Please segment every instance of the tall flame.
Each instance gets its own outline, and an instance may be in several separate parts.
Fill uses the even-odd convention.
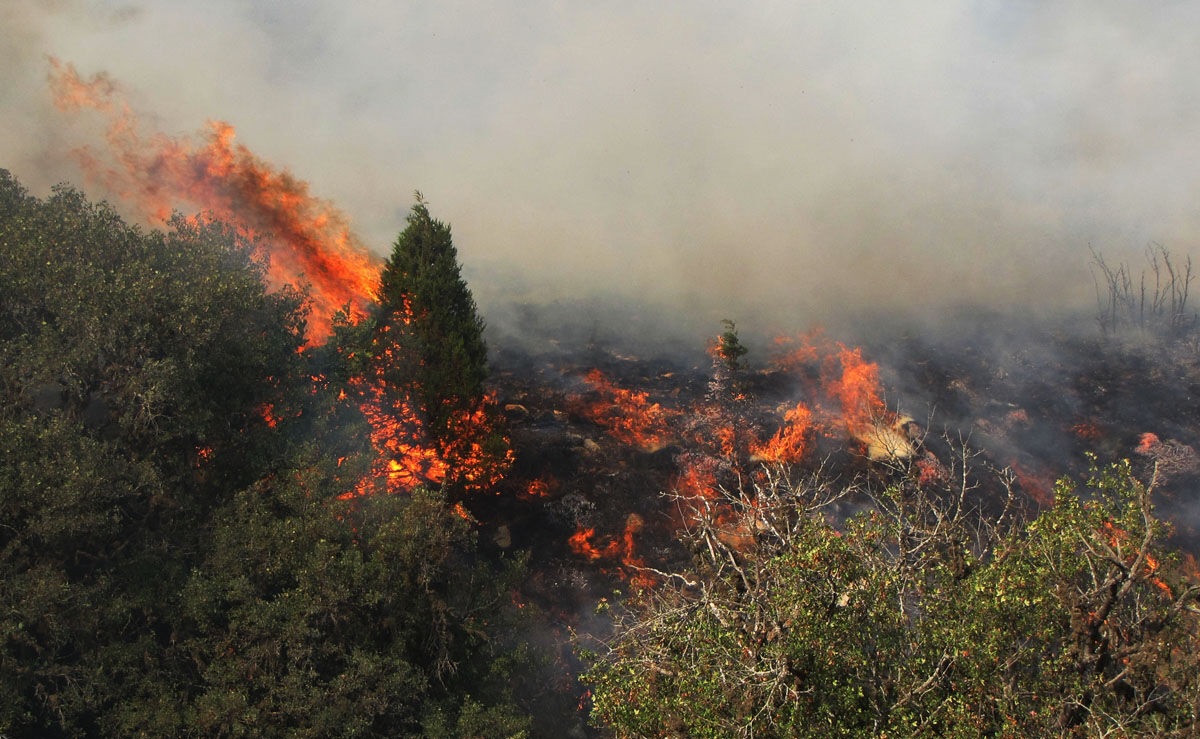
[[[814,406],[803,400],[785,413],[783,424],[773,438],[751,447],[756,459],[792,463],[801,461],[812,447],[816,433],[829,434],[836,430],[866,446],[872,459],[910,456],[913,451],[908,441],[894,426],[905,420],[888,410],[884,402],[878,364],[865,359],[862,350],[827,340],[818,331],[796,339],[780,338],[775,341],[782,354],[774,361],[777,369],[796,376],[806,387],[806,394],[817,402]],[[811,378],[814,365],[820,368],[816,379]]]
[[[234,127],[222,121],[210,121],[207,132],[195,138],[143,133],[143,122],[127,102],[116,82],[102,73],[83,80],[72,65],[52,59],[49,80],[56,106],[68,114],[88,110],[101,114],[106,122],[106,153],[84,146],[74,152],[87,177],[115,193],[147,221],[163,221],[184,204],[200,209],[208,217],[228,222],[249,239],[265,267],[268,287],[305,286],[308,292],[307,346],[322,344],[332,332],[332,320],[337,311],[346,310],[352,320],[360,320],[376,297],[383,261],[371,255],[351,229],[347,217],[333,205],[312,195],[307,183],[270,164],[236,141]],[[439,445],[431,441],[424,424],[406,394],[389,390],[381,367],[377,362],[364,376],[351,380],[350,389],[370,425],[376,458],[371,471],[345,498],[383,489],[392,492],[406,491],[423,484],[438,486],[452,477],[472,491],[495,485],[511,462],[511,452],[498,456],[483,448],[483,441],[497,434],[487,410],[492,398],[451,418],[454,439]],[[272,408],[263,408],[264,419],[272,425],[278,421]]]
[[[106,116],[108,153],[102,156],[87,146],[74,151],[87,176],[117,194],[147,220],[164,220],[184,202],[234,225],[255,242],[259,257],[266,263],[269,283],[273,287],[308,284],[311,299],[307,338],[310,345],[322,343],[331,332],[331,317],[346,306],[352,315],[360,314],[376,293],[381,264],[350,229],[347,217],[331,204],[312,196],[307,183],[269,164],[235,140],[235,129],[227,123],[213,120],[199,140],[160,133],[142,134],[142,121],[125,100],[118,85],[104,73],[82,80],[73,66],[51,58],[50,84],[56,106],[65,112],[93,110]]]

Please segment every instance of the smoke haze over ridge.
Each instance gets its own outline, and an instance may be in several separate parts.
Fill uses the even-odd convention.
[[[1194,41],[1200,7],[1190,3],[1030,2],[755,4],[734,8],[716,2],[671,3],[451,2],[428,5],[310,0],[286,4],[9,0],[11,20],[0,33],[0,163],[36,191],[69,180],[99,199],[116,196],[88,188],[68,151],[98,142],[98,126],[53,109],[46,83],[50,55],[75,65],[84,77],[104,71],[120,84],[136,110],[169,135],[191,135],[215,117],[235,125],[240,143],[294,173],[347,212],[368,245],[385,255],[418,188],[425,193],[436,216],[452,225],[462,262],[484,312],[503,299],[545,300],[599,294],[648,300],[712,328],[721,316],[786,331],[866,306],[904,310],[979,302],[992,307],[1085,305],[1091,298],[1088,248],[1134,260],[1149,240],[1187,254],[1200,231],[1195,195],[1200,188],[1200,51]]]

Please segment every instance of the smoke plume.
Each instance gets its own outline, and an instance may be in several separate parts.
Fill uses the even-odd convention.
[[[284,165],[325,199],[338,203],[376,254],[386,254],[418,187],[455,231],[455,241],[485,316],[503,316],[501,302],[547,302],[601,296],[648,304],[653,317],[684,316],[706,332],[723,316],[763,330],[786,330],[872,311],[938,315],[965,305],[1049,310],[1077,307],[1091,299],[1088,247],[1126,259],[1154,240],[1181,254],[1191,249],[1200,228],[1194,193],[1200,190],[1200,49],[1194,42],[1200,7],[1186,3],[1060,2],[756,4],[735,8],[720,2],[570,4],[536,0],[519,6],[476,0],[423,6],[307,0],[286,4],[12,0],[1,38],[0,163],[33,189],[82,179],[70,151],[103,140],[103,123],[54,109],[48,88],[49,56],[74,65],[85,79],[103,73],[129,93],[129,104],[170,136],[195,132],[215,117],[238,127],[238,139],[264,160]]]

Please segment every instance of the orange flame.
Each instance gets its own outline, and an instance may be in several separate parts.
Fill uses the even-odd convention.
[[[679,461],[682,468],[680,473],[675,479],[672,487],[683,498],[689,500],[703,499],[708,500],[716,500],[720,498],[718,476],[710,459],[691,455],[683,455]]]
[[[635,536],[644,528],[644,520],[636,512],[627,515],[624,532],[620,538],[612,538],[601,547],[593,543],[596,533],[595,528],[581,528],[569,538],[568,543],[573,552],[593,562],[606,559],[619,560],[626,570],[622,570],[622,575],[628,578],[630,583],[638,587],[650,587],[656,583],[655,576],[644,571],[645,561],[636,554]]]
[[[785,414],[784,424],[771,439],[762,444],[751,444],[751,450],[755,459],[771,462],[796,463],[802,460],[810,450],[814,436],[820,427],[814,420],[813,412],[802,402]]]
[[[361,315],[377,290],[381,261],[370,254],[350,228],[347,217],[331,204],[310,195],[308,184],[262,160],[243,145],[234,143],[235,129],[225,122],[213,121],[200,143],[187,138],[173,138],[161,133],[142,135],[140,120],[123,98],[117,84],[101,72],[85,82],[72,65],[51,58],[50,84],[57,107],[67,113],[90,109],[106,115],[108,153],[103,158],[86,146],[74,152],[86,174],[132,205],[146,220],[164,220],[185,202],[231,224],[254,243],[258,258],[265,262],[270,285],[275,289],[286,285],[308,285],[310,296],[307,336],[309,346],[321,343],[330,335],[332,315],[346,306],[352,316]]]
[[[386,492],[407,492],[422,484],[439,485],[447,478],[448,466],[432,445],[417,443],[426,439],[423,426],[414,409],[403,398],[397,398],[386,392],[383,385],[360,380],[352,383],[360,395],[360,408],[371,427],[370,439],[377,453],[370,473],[360,481],[353,492],[345,494],[344,498],[361,496],[375,492],[376,481],[382,479]]]
[[[117,83],[102,73],[84,81],[72,66],[52,59],[49,81],[57,107],[65,112],[96,111],[106,118],[108,151],[102,156],[86,147],[75,152],[87,175],[124,199],[149,221],[166,219],[174,209],[185,203],[199,208],[209,217],[229,222],[252,243],[257,257],[265,266],[268,285],[276,289],[287,285],[308,286],[307,346],[320,344],[331,335],[333,314],[345,308],[353,321],[362,318],[377,292],[382,261],[370,254],[350,228],[347,217],[332,205],[311,195],[307,184],[284,170],[274,167],[235,141],[234,127],[214,120],[200,141],[158,133],[143,135],[141,120],[126,102]],[[381,374],[351,382],[361,408],[371,427],[371,441],[378,455],[370,473],[346,497],[370,493],[380,479],[388,492],[405,491],[422,484],[439,485],[453,472],[469,489],[486,487],[497,482],[512,459],[487,454],[481,443],[491,434],[486,404],[451,419],[454,440],[435,448],[410,402],[387,389]],[[263,419],[272,427],[279,421],[272,407],[262,408]]]
[[[1043,506],[1052,506],[1055,500],[1054,483],[1053,478],[1045,472],[1035,471],[1027,468],[1014,460],[1009,465],[1009,469],[1011,469],[1022,489],[1039,504]]]
[[[524,497],[532,499],[541,498],[549,498],[558,487],[560,483],[551,476],[546,476],[532,481],[528,484],[524,493]]]
[[[861,433],[875,424],[885,415],[886,407],[881,396],[878,364],[863,360],[861,348],[850,349],[839,343],[836,358],[827,356],[823,373],[823,382],[826,393],[840,403],[842,420],[846,428],[852,435]]]
[[[261,416],[268,427],[273,428],[277,428],[280,418],[276,413],[274,403],[263,403],[259,410]]]
[[[1151,432],[1146,432],[1140,435],[1138,444],[1136,451],[1143,454],[1147,454],[1162,443],[1158,436]]]
[[[780,353],[774,360],[774,367],[797,377],[816,406],[801,402],[786,412],[782,426],[769,441],[751,444],[752,455],[761,460],[793,463],[801,461],[810,450],[818,433],[831,434],[835,429],[868,446],[879,446],[885,454],[910,450],[906,440],[892,439],[887,430],[899,421],[898,415],[888,410],[884,402],[878,364],[865,360],[861,349],[830,341],[818,331],[796,338],[780,337],[774,341]],[[892,444],[880,443],[883,436]]]
[[[665,446],[672,438],[670,427],[671,419],[675,415],[657,403],[650,402],[648,392],[627,390],[616,386],[599,369],[593,369],[584,378],[600,396],[596,401],[582,405],[582,412],[593,422],[606,429],[611,436],[623,443],[648,451],[655,451]]]
[[[1156,575],[1160,567],[1159,559],[1146,552],[1144,559],[1144,568],[1142,573],[1135,573],[1150,577],[1149,581],[1169,599],[1173,599],[1174,595],[1169,585]],[[1122,551],[1125,544],[1129,539],[1128,532],[1116,526],[1110,521],[1106,521],[1102,524],[1103,532],[1109,544],[1119,555]],[[1126,555],[1126,563],[1131,564],[1137,559],[1135,554]]]

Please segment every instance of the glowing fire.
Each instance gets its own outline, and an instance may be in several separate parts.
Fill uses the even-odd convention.
[[[449,420],[449,433],[444,442],[435,443],[407,393],[394,391],[385,380],[385,373],[395,360],[390,349],[372,358],[367,376],[351,379],[350,385],[364,415],[371,427],[371,442],[377,453],[372,472],[344,497],[354,497],[376,492],[376,481],[383,480],[385,491],[390,493],[407,492],[421,485],[437,487],[449,481],[459,484],[464,490],[474,492],[490,488],[500,481],[512,463],[513,452],[495,424],[494,416],[489,411],[495,404],[495,397],[488,395],[472,408],[457,411]],[[489,438],[503,441],[504,453],[498,454],[484,447]]]
[[[838,402],[841,410],[840,418],[846,429],[853,436],[860,436],[880,422],[887,414],[887,409],[882,399],[878,365],[863,358],[861,348],[849,348],[838,343],[836,354],[826,357],[822,374],[822,381],[826,394]]]
[[[750,444],[752,459],[772,462],[797,463],[803,461],[811,450],[818,435],[840,431],[864,446],[870,459],[909,458],[916,451],[900,427],[909,420],[888,410],[883,400],[878,364],[866,360],[860,349],[829,341],[817,332],[796,338],[779,337],[775,343],[780,353],[774,363],[777,370],[793,375],[803,388],[810,401],[801,401],[785,412],[782,425],[771,439]],[[814,382],[812,367],[820,368]]]
[[[584,378],[599,397],[591,403],[582,403],[582,413],[593,422],[606,429],[612,437],[626,444],[648,451],[654,451],[662,448],[672,439],[670,424],[674,414],[657,403],[652,403],[647,392],[629,390],[615,386],[599,369],[593,369]]]
[[[523,497],[531,499],[546,498],[550,498],[559,486],[559,482],[551,476],[547,476],[531,480],[524,491]]]
[[[309,345],[322,343],[331,333],[331,316],[348,305],[352,315],[360,315],[376,292],[381,264],[351,231],[346,217],[332,205],[311,195],[307,183],[267,163],[244,146],[234,143],[235,129],[227,123],[213,120],[199,142],[185,137],[173,138],[162,133],[142,134],[142,122],[125,101],[117,84],[102,73],[83,81],[72,65],[51,59],[50,83],[57,108],[70,113],[89,108],[106,116],[108,155],[100,156],[88,146],[74,151],[87,176],[117,194],[148,220],[164,221],[181,204],[191,204],[217,219],[231,223],[256,244],[257,255],[265,262],[271,287],[307,284],[310,294],[307,335]]]
[[[820,425],[815,422],[813,412],[803,403],[799,403],[785,414],[784,423],[774,436],[765,443],[752,445],[751,449],[754,459],[771,462],[795,463],[802,461],[810,449],[815,435],[820,429]]]
[[[1029,468],[1014,460],[1008,466],[1015,476],[1022,490],[1042,506],[1051,506],[1055,503],[1054,478],[1046,471],[1037,471]]]
[[[382,385],[358,380],[352,384],[361,395],[360,408],[371,427],[371,442],[377,453],[371,471],[346,498],[374,493],[376,480],[382,480],[387,492],[409,491],[421,484],[439,485],[445,480],[449,467],[432,446],[415,442],[424,439],[423,423],[404,398],[393,397]]]
[[[1159,559],[1146,552],[1143,561],[1143,571],[1134,575],[1148,576],[1150,582],[1168,599],[1173,599],[1174,595],[1169,585],[1156,575],[1160,567]],[[1106,521],[1102,524],[1103,534],[1110,546],[1118,555],[1122,554],[1129,539],[1128,532],[1116,526],[1110,521]],[[1126,564],[1132,564],[1137,558],[1136,554],[1125,555]]]
[[[636,554],[635,536],[645,527],[644,520],[637,513],[632,513],[627,516],[624,531],[621,537],[609,539],[605,544],[598,546],[594,541],[596,534],[595,528],[581,528],[567,541],[573,552],[593,562],[604,560],[618,560],[625,568],[624,574],[628,577],[630,583],[638,587],[650,587],[656,583],[656,578],[645,570],[645,561]]]
[[[147,221],[162,221],[184,203],[198,208],[211,218],[230,223],[253,244],[270,287],[305,286],[309,296],[306,339],[308,347],[322,343],[331,335],[333,315],[344,308],[352,321],[360,320],[375,297],[383,262],[370,254],[350,228],[347,217],[331,204],[312,195],[307,184],[284,170],[274,167],[235,141],[234,127],[214,120],[199,140],[156,133],[144,134],[142,122],[112,79],[100,73],[84,81],[71,65],[51,59],[50,83],[56,106],[65,112],[92,110],[105,116],[108,151],[103,156],[87,146],[74,151],[87,176],[121,197]],[[389,391],[380,370],[371,376],[352,380],[351,388],[371,428],[371,441],[378,455],[370,472],[346,497],[374,492],[379,480],[388,492],[406,491],[423,484],[438,486],[452,476],[469,491],[495,485],[511,462],[511,455],[495,455],[484,448],[485,441],[496,436],[488,410],[493,398],[450,419],[451,441],[432,445],[422,421],[405,395]],[[279,420],[272,406],[259,409],[267,425],[275,426]]]

